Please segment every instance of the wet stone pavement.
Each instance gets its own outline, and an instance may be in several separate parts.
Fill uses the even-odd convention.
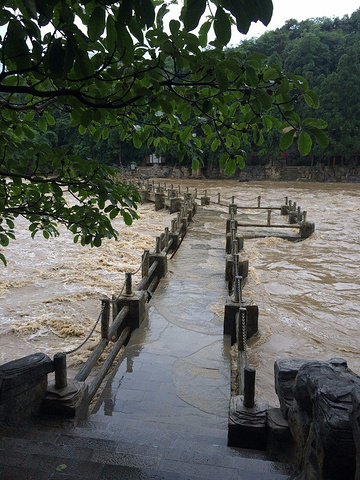
[[[79,479],[99,480],[114,479],[179,479],[230,479],[253,480],[290,478],[284,465],[269,460],[265,453],[227,448],[227,422],[230,393],[230,341],[223,334],[223,308],[227,293],[224,278],[225,257],[224,250],[225,237],[204,229],[204,224],[213,221],[214,211],[200,208],[178,252],[168,263],[169,273],[161,282],[149,305],[148,319],[133,334],[118,367],[114,370],[94,407],[90,419],[78,428],[39,427],[30,429],[0,428],[0,480]]]

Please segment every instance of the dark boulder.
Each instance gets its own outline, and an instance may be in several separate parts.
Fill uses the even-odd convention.
[[[354,479],[356,467],[356,445],[360,441],[354,437],[359,436],[359,431],[353,424],[353,419],[349,417],[350,410],[356,418],[358,403],[354,408],[354,391],[360,388],[360,378],[353,373],[347,366],[346,361],[339,359],[333,359],[327,362],[297,360],[281,361],[276,362],[275,370],[276,374],[276,388],[282,409],[287,414],[287,418],[292,435],[298,447],[298,459],[302,472],[298,479],[317,480]],[[299,368],[295,376],[296,364]]]

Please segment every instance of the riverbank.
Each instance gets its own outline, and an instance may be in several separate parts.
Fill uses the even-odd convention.
[[[320,163],[313,166],[288,166],[284,165],[280,162],[275,162],[264,165],[246,166],[243,171],[238,170],[232,178],[243,182],[252,181],[285,181],[347,183],[360,183],[360,166],[350,165],[324,165]],[[146,178],[164,178],[185,179],[190,178],[205,179],[229,179],[221,169],[209,166],[206,170],[202,169],[196,172],[192,171],[191,167],[186,166],[154,165],[155,166],[139,167],[137,173]]]

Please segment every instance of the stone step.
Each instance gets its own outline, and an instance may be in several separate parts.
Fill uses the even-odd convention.
[[[95,480],[118,479],[171,479],[175,480],[220,478],[226,480],[240,478],[244,480],[280,480],[290,479],[286,466],[260,458],[264,454],[229,448],[218,436],[206,437],[203,433],[187,435],[185,431],[152,430],[152,440],[150,441],[145,427],[142,438],[139,426],[122,425],[124,429],[116,432],[117,421],[112,423],[114,428],[110,428],[110,421],[106,428],[94,430],[94,421],[77,428],[51,429],[47,426],[42,428],[0,428],[0,480],[61,480],[71,480],[80,479]]]

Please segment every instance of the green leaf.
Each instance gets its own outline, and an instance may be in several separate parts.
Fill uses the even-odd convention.
[[[280,140],[280,148],[283,150],[285,150],[291,146],[293,142],[294,136],[296,132],[296,130],[294,129],[292,129],[290,130],[284,134]]]
[[[305,156],[309,154],[311,150],[312,146],[312,140],[309,134],[303,131],[299,134],[298,143],[298,150],[302,156]]]
[[[272,106],[272,97],[265,91],[261,89],[257,89],[255,90],[254,91],[254,96],[260,101],[261,105],[264,110],[269,110]]]
[[[165,15],[169,12],[169,10],[166,4],[163,4],[158,11],[156,17],[156,22],[159,29],[163,29],[163,19]]]
[[[100,7],[96,6],[91,15],[88,24],[88,35],[91,41],[97,41],[101,36],[104,31],[105,27],[105,8]]]
[[[199,42],[201,47],[204,48],[207,46],[208,40],[208,33],[210,29],[211,25],[211,23],[212,22],[208,21],[204,23],[203,23],[200,28],[199,31]]]
[[[245,165],[245,160],[244,156],[240,155],[236,155],[236,161],[238,168],[243,169],[244,169]]]
[[[96,235],[93,241],[93,245],[96,247],[100,247],[102,243],[101,237],[100,235]]]
[[[44,116],[40,116],[38,120],[38,124],[39,128],[42,132],[46,132],[47,130],[47,122],[45,117]]]
[[[199,21],[205,10],[206,6],[206,0],[186,0],[182,11],[181,18],[187,31],[191,31],[195,29],[198,25]]]
[[[107,48],[109,52],[113,52],[116,46],[117,38],[116,25],[113,16],[109,15],[108,16],[106,22],[106,42]]]
[[[272,129],[273,123],[271,118],[272,117],[268,115],[264,115],[262,118],[264,127],[267,133],[268,132]]]
[[[126,225],[130,226],[132,224],[133,220],[131,216],[128,212],[123,210],[122,212],[121,210],[121,214],[123,217]]]
[[[137,132],[134,132],[133,135],[133,143],[136,149],[137,148],[141,148],[142,144],[141,140]]]
[[[235,173],[237,165],[236,158],[234,157],[230,157],[227,162],[226,165],[225,170],[225,174],[229,176],[233,175]]]
[[[4,264],[5,268],[7,266],[7,262],[5,257],[1,252],[0,254],[0,261]]]
[[[202,106],[202,110],[204,113],[208,113],[211,110],[212,106],[213,106],[211,101],[207,99],[203,101]]]
[[[61,472],[67,468],[67,465],[66,464],[62,464],[60,465],[54,469],[58,472]]]
[[[229,85],[229,81],[227,75],[225,71],[221,69],[217,69],[215,73],[218,84],[220,91],[224,92],[228,89]]]
[[[31,67],[31,59],[29,50],[28,46],[26,42],[26,32],[23,28],[20,22],[10,20],[8,27],[7,32],[4,39],[3,50],[3,57],[6,64],[9,61],[14,63],[19,70],[23,69]]]
[[[320,130],[316,129],[314,129],[313,133],[316,138],[316,139],[321,147],[325,148],[328,146],[329,142],[329,140],[328,135],[324,132]]]
[[[61,39],[55,39],[50,46],[47,56],[48,62],[48,68],[50,72],[50,76],[53,78],[62,78],[64,74],[65,61],[66,51],[62,46]]]
[[[228,154],[224,154],[220,157],[219,162],[219,164],[220,168],[225,168],[227,160],[228,160],[229,156]]]
[[[327,122],[321,119],[313,118],[307,118],[302,122],[304,126],[310,126],[315,127],[322,130],[326,128],[327,128],[328,125]]]
[[[1,234],[0,237],[0,242],[1,246],[5,247],[8,246],[9,242],[9,239],[7,235],[3,234]]]
[[[179,32],[181,24],[180,23],[178,20],[172,20],[174,19],[170,20],[169,25],[170,31],[173,36],[176,36]]]
[[[181,115],[181,119],[185,122],[190,118],[192,110],[190,104],[186,104],[183,110]]]
[[[53,126],[54,126],[56,122],[54,117],[49,113],[48,112],[44,112],[48,125]]]
[[[309,91],[311,90],[308,91],[304,93],[304,98],[307,105],[314,108],[319,108],[320,104],[317,94],[313,91]]]
[[[192,162],[192,170],[195,171],[199,170],[200,166],[200,163],[198,159],[193,159]]]
[[[251,66],[247,66],[245,73],[245,75],[246,83],[251,86],[257,86],[259,82],[258,76],[255,71]]]
[[[211,146],[211,151],[214,152],[215,152],[220,143],[221,142],[217,139],[219,138],[215,138],[212,143]]]
[[[229,18],[221,6],[218,6],[216,11],[214,23],[214,30],[216,37],[223,45],[227,45],[230,40],[231,36],[231,26]]]

